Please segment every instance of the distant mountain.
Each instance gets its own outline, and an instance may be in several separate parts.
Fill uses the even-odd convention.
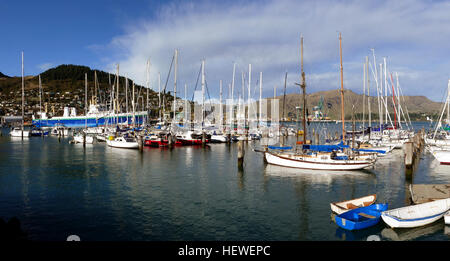
[[[340,90],[331,90],[329,91],[323,91],[307,94],[307,108],[309,115],[314,115],[313,107],[318,106],[321,99],[323,96],[323,101],[322,112],[331,118],[336,120],[341,118],[341,103]],[[401,99],[401,103],[404,113],[408,112],[412,120],[426,120],[426,116],[432,116],[438,114],[442,107],[442,103],[435,102],[430,100],[424,96],[403,96]],[[344,110],[346,119],[351,119],[352,109],[354,113],[355,119],[360,120],[362,119],[364,95],[358,94],[350,90],[344,90]],[[296,106],[302,106],[302,94],[287,94],[286,98],[285,117],[296,118]],[[372,115],[372,119],[378,119],[379,110],[377,97],[371,96],[370,99],[371,100],[370,105]],[[388,111],[393,119],[394,111],[392,100],[392,95],[388,99]],[[279,99],[280,107],[280,117],[282,117],[283,105],[283,95],[276,97]],[[368,106],[367,99],[364,105],[365,117],[367,120],[368,116]],[[385,110],[383,104],[383,114]],[[396,106],[398,106],[397,101],[396,102]]]

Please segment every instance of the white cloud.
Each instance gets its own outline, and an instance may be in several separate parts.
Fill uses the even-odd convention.
[[[54,65],[53,63],[47,62],[49,63],[45,63],[37,65],[37,66],[41,71],[45,71],[53,67]]]
[[[151,87],[157,91],[157,73],[161,72],[162,81],[164,85],[174,50],[179,49],[178,88],[184,92],[184,84],[188,83],[190,97],[193,91],[202,58],[206,60],[206,76],[211,96],[218,97],[219,79],[224,81],[224,93],[228,94],[228,85],[231,81],[233,61],[237,63],[236,80],[237,91],[241,90],[241,71],[247,75],[248,63],[253,65],[252,85],[255,89],[259,71],[263,71],[264,96],[272,96],[274,85],[280,93],[284,84],[284,72],[288,72],[288,92],[298,92],[299,88],[293,84],[300,81],[300,60],[299,41],[300,33],[304,34],[304,63],[308,86],[307,93],[339,87],[339,53],[338,30],[343,33],[344,86],[361,93],[362,87],[362,65],[367,55],[372,59],[370,48],[374,48],[379,62],[386,56],[389,70],[399,72],[400,81],[406,94],[427,96],[435,100],[441,100],[449,75],[449,63],[441,61],[450,54],[448,47],[450,40],[450,3],[423,1],[307,1],[240,1],[224,4],[207,1],[189,3],[169,4],[160,10],[157,17],[127,23],[124,34],[113,38],[109,47],[114,53],[107,68],[113,72],[115,63],[120,63],[121,74],[126,74],[141,84],[145,84],[146,59],[151,58]],[[167,89],[173,90],[173,71]]]

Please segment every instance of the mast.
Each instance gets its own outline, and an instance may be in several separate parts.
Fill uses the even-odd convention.
[[[340,31],[339,33],[340,59],[340,67],[341,85],[341,112],[342,130],[342,139],[344,143],[345,141],[345,124],[344,105],[344,96],[343,77],[343,73],[342,54],[342,39]]]
[[[306,85],[304,69],[303,64],[303,37],[301,34],[301,80],[301,84],[296,83],[296,85],[299,85],[302,89],[303,109],[302,125],[303,129],[303,144],[306,144],[306,137],[307,133],[306,124]],[[298,140],[298,130],[297,132],[297,142]]]
[[[135,84],[133,80],[132,91],[133,95],[132,96],[132,101],[133,117],[133,127],[136,127],[135,111]]]
[[[387,124],[388,114],[388,106],[387,108],[388,99],[387,84],[388,86],[387,78],[386,57],[383,57],[384,68],[384,72],[385,84],[384,83],[385,90],[384,95],[385,93],[385,99],[386,103],[385,110],[385,116],[386,122]],[[394,105],[394,111],[395,109],[395,103]]]
[[[39,103],[40,117],[42,120],[42,107],[41,103],[42,97],[41,99],[42,93],[41,77],[39,73]]]
[[[251,78],[252,66],[253,65],[249,64],[249,71],[248,86],[247,109],[247,125],[248,129],[246,129],[247,136],[248,136],[250,129],[250,106],[251,88]],[[244,115],[245,113],[245,106],[244,108]]]
[[[368,125],[371,129],[371,111],[370,94],[370,84],[369,67],[369,59],[367,55],[366,58],[366,70],[367,80],[367,84],[368,108]],[[369,133],[369,139],[370,137],[370,131]]]
[[[221,133],[223,134],[222,127],[223,129],[223,114],[222,97],[222,80],[220,80],[219,83],[219,95],[220,93],[219,100],[219,128]]]
[[[88,103],[87,100],[87,73],[85,73],[85,128],[87,129],[87,103]]]
[[[148,59],[147,62],[146,82],[147,92],[146,103],[147,113],[149,110],[149,91],[150,87],[149,83],[150,65],[150,59]]]
[[[158,106],[159,110],[158,108],[159,114],[159,122],[161,122],[161,111],[162,113],[161,108],[161,76],[159,72],[158,74]]]
[[[205,62],[206,61],[202,60],[201,73],[201,77],[202,95],[202,132],[203,134],[204,127],[205,109],[205,98],[204,100],[205,94],[205,74],[204,70]]]
[[[177,76],[178,58],[178,51],[179,50],[175,49],[175,59],[174,76],[174,90],[173,107],[173,117],[172,122],[175,123],[176,119],[176,105],[177,95],[176,97],[177,89]]]
[[[363,120],[363,135],[364,137],[365,123],[365,108],[366,92],[366,77],[365,62],[363,65],[363,116],[362,114]]]
[[[129,118],[128,115],[128,111],[129,113],[128,108],[128,79],[126,75],[125,76],[125,92],[126,96],[125,94],[126,98],[126,111],[127,125],[129,125],[128,118]]]
[[[231,123],[230,130],[230,134],[234,133],[234,96],[235,77],[235,75],[236,63],[233,63],[232,81],[231,86],[231,98],[230,115],[230,125]]]
[[[260,72],[259,89],[259,119],[258,123],[259,121],[258,127],[260,127],[259,125],[261,124],[262,114],[262,103],[261,105],[262,101],[262,72]]]
[[[22,63],[21,67],[22,75],[22,118],[21,131],[21,135],[23,139],[24,133],[23,135],[24,129],[24,55],[23,50],[21,54],[22,58]]]

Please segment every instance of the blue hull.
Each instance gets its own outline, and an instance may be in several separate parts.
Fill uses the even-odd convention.
[[[32,125],[38,128],[47,127],[52,127],[61,126],[69,128],[74,128],[95,127],[100,127],[108,125],[123,124],[127,123],[127,117],[130,124],[132,122],[133,116],[128,116],[124,115],[122,116],[113,116],[115,117],[110,116],[101,118],[86,118],[78,117],[71,118],[41,119],[33,120]],[[145,115],[136,115],[135,120],[136,124],[143,124],[146,120],[147,116]]]
[[[347,230],[358,230],[367,228],[375,225],[380,222],[381,216],[381,212],[388,210],[388,204],[374,204],[369,206],[355,209],[348,211],[335,217],[336,224],[340,227]]]

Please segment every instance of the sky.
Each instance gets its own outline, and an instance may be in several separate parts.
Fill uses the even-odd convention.
[[[12,76],[19,76],[21,72],[21,52],[24,51],[25,75],[35,75],[61,64],[76,64],[114,73],[119,63],[119,73],[132,79],[142,85],[147,86],[146,64],[150,59],[149,87],[158,90],[158,72],[164,88],[175,48],[178,50],[177,83],[178,97],[184,97],[184,85],[188,90],[188,97],[201,88],[197,78],[202,60],[205,59],[205,74],[208,91],[211,97],[219,97],[219,80],[223,81],[223,97],[228,98],[234,62],[236,66],[234,98],[241,93],[243,74],[246,95],[249,77],[249,63],[252,67],[250,86],[252,98],[259,98],[259,73],[263,73],[262,87],[264,97],[272,97],[275,87],[278,95],[283,93],[285,72],[288,73],[286,93],[300,93],[300,88],[294,84],[300,82],[300,34],[304,39],[304,69],[306,76],[307,93],[340,88],[340,62],[338,31],[342,34],[344,88],[362,93],[364,80],[363,67],[365,57],[369,55],[372,95],[375,87],[373,63],[379,71],[379,65],[386,57],[388,74],[398,74],[400,87],[405,95],[423,95],[435,101],[442,101],[445,94],[450,73],[450,1],[410,0],[386,1],[300,1],[296,0],[156,1],[93,0],[89,1],[10,1],[0,0],[0,22],[2,34],[0,39],[0,72]],[[167,90],[172,91],[174,87],[173,69],[167,84]],[[375,54],[375,63],[372,48]]]

